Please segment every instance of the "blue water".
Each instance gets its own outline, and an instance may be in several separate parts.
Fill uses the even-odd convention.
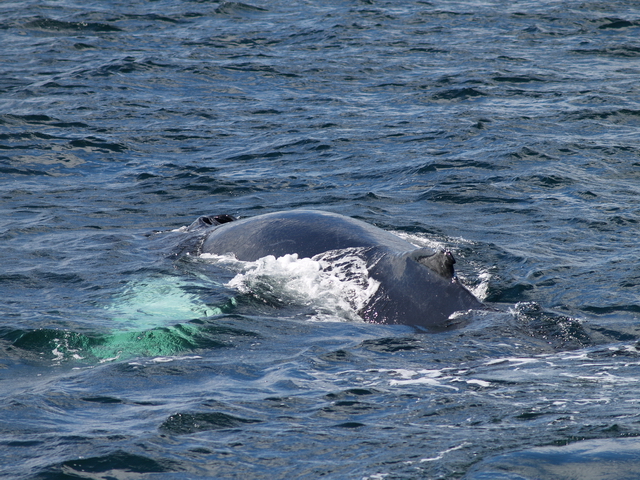
[[[270,478],[453,479],[640,478],[640,337],[639,248],[640,196],[640,7],[634,1],[435,1],[218,2],[26,0],[0,3],[0,474],[5,478]],[[365,220],[422,246],[444,245],[455,253],[459,278],[496,311],[474,316],[463,328],[427,335],[407,326],[364,324],[354,312],[363,287],[342,277],[323,278],[310,260],[292,258],[246,264],[229,259],[192,257],[179,248],[182,228],[204,213],[244,217],[299,207],[328,210]]]

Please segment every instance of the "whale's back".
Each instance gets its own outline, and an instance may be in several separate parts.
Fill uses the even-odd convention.
[[[311,210],[295,210],[284,212],[278,212],[225,223],[214,228],[206,237],[201,247],[201,253],[225,254],[232,253],[241,261],[253,261],[268,255],[280,256],[296,253],[301,258],[308,258],[332,250],[359,247],[380,247],[400,252],[415,250],[414,245],[386,231],[364,222],[337,214]]]

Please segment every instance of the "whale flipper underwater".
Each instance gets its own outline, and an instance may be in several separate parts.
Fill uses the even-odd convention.
[[[240,261],[252,261],[271,255],[279,257],[289,254],[297,254],[299,258],[309,258],[331,251],[356,248],[366,262],[369,276],[380,283],[377,291],[359,313],[364,320],[376,323],[413,325],[433,329],[445,328],[450,322],[449,318],[453,312],[487,308],[460,283],[454,273],[453,265],[455,260],[449,251],[435,252],[426,248],[419,248],[391,233],[361,221],[333,213],[313,210],[295,210],[273,213],[237,220],[228,215],[208,216],[199,217],[187,230],[204,234],[196,253],[232,254]]]

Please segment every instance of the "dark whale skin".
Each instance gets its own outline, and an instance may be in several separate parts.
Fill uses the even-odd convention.
[[[292,210],[266,214],[239,220],[227,215],[212,217],[200,217],[189,229],[206,231],[197,253],[232,254],[239,260],[250,262],[269,255],[277,257],[295,253],[300,258],[310,258],[330,251],[357,248],[366,260],[369,276],[380,283],[378,290],[359,313],[364,320],[377,323],[410,325],[437,330],[445,328],[452,324],[450,317],[454,312],[487,308],[459,282],[453,271],[454,259],[450,252],[419,248],[389,232],[364,222],[338,214],[314,210]]]

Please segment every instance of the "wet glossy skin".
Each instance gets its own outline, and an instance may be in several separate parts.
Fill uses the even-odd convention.
[[[300,258],[311,257],[330,251],[352,248],[360,248],[361,255],[366,259],[369,275],[380,283],[378,291],[360,313],[365,320],[378,323],[405,324],[437,329],[448,326],[450,315],[455,312],[485,307],[457,279],[453,273],[453,256],[448,252],[434,252],[428,249],[420,249],[393,234],[361,221],[333,213],[311,210],[282,211],[235,221],[230,217],[200,217],[192,227],[206,230],[206,235],[198,253],[232,254],[241,261],[253,261],[268,255],[280,256],[296,253]]]

